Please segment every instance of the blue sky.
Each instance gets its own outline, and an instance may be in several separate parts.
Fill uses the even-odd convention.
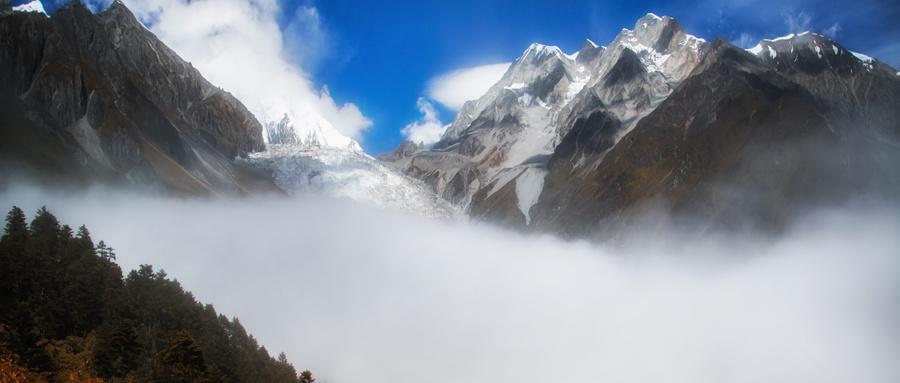
[[[312,71],[315,80],[328,86],[337,99],[354,101],[375,124],[363,138],[364,148],[373,153],[389,150],[401,140],[400,129],[421,115],[416,107],[416,98],[425,95],[428,79],[458,68],[514,60],[532,41],[556,45],[567,51],[576,50],[585,37],[605,45],[624,27],[631,28],[635,20],[648,12],[672,16],[680,20],[689,32],[712,41],[717,35],[739,42],[743,33],[748,41],[788,34],[792,27],[827,32],[852,49],[871,54],[897,67],[900,62],[900,1],[708,1],[700,4],[688,1],[515,1],[465,0],[430,2],[329,0],[314,3],[335,46]],[[440,117],[443,122],[451,121],[454,113],[439,106]]]
[[[700,1],[536,1],[530,0],[508,1],[484,0],[422,1],[282,0],[278,19],[288,51],[318,89],[325,85],[338,103],[351,102],[373,123],[359,137],[364,150],[376,154],[392,149],[403,139],[401,128],[423,117],[416,100],[428,96],[428,83],[436,77],[458,69],[513,60],[532,42],[558,45],[566,51],[574,51],[586,37],[605,45],[624,27],[631,28],[635,20],[648,12],[672,16],[681,21],[688,32],[711,41],[718,36],[749,46],[760,40],[803,30],[812,30],[831,36],[851,49],[871,55],[900,68],[900,2],[883,0],[782,1],[716,0]],[[434,101],[441,122],[449,123],[455,112]],[[51,13],[56,6],[46,0],[45,5]]]

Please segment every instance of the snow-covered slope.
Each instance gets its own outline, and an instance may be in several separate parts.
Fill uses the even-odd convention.
[[[345,198],[382,207],[430,217],[451,217],[455,215],[456,209],[429,190],[422,182],[385,166],[365,153],[355,140],[343,135],[326,120],[314,111],[304,109],[304,105],[289,105],[285,103],[276,110],[286,110],[279,121],[262,121],[267,139],[266,151],[251,153],[247,158],[238,160],[269,173],[277,187],[290,194],[313,193]],[[297,114],[296,110],[307,110],[301,114]]]
[[[307,108],[302,105],[289,105],[285,104],[280,108],[270,105],[265,108],[270,112],[282,113],[279,119],[270,119],[266,117],[260,117],[260,121],[264,127],[267,144],[291,144],[305,147],[316,148],[320,147],[344,149],[361,153],[362,149],[356,141],[342,134],[327,120],[311,108]],[[265,113],[255,113],[258,115],[269,116]],[[273,105],[281,104],[279,99]]]
[[[340,148],[294,144],[269,144],[265,152],[252,153],[245,159],[240,160],[256,168],[270,171],[277,186],[289,194],[312,193],[348,198],[353,200],[378,206],[407,212],[411,214],[442,218],[455,216],[457,211],[454,207],[426,189],[422,183],[385,166],[373,158],[361,152],[344,148]]]

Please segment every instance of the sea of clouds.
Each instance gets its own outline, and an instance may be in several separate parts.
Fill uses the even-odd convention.
[[[710,235],[683,240],[675,231],[664,241],[640,241],[640,235],[612,246],[509,232],[480,222],[427,220],[324,197],[287,198],[270,196],[235,199],[178,199],[97,188],[86,191],[50,191],[16,182],[0,190],[0,205],[6,209],[15,204],[31,214],[44,204],[66,224],[87,224],[95,240],[102,239],[114,247],[125,271],[146,263],[165,270],[199,298],[240,321],[273,354],[283,350],[299,369],[312,369],[322,383],[550,382],[900,382],[900,215],[895,209],[853,204],[808,215],[777,236]]]

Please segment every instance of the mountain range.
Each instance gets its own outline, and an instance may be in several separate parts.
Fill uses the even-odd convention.
[[[315,113],[284,113],[280,120],[262,121],[244,106],[256,100],[240,100],[204,79],[202,74],[159,40],[118,0],[97,15],[76,1],[47,16],[37,5],[0,11],[0,165],[8,173],[38,174],[47,179],[95,180],[151,187],[192,195],[274,193],[323,193],[435,217],[467,216],[522,230],[554,233],[568,237],[605,238],[637,225],[687,223],[701,231],[711,227],[757,227],[774,230],[807,209],[862,196],[891,196],[900,190],[900,78],[894,68],[820,35],[807,32],[765,41],[746,51],[722,39],[709,42],[690,34],[673,18],[647,14],[605,46],[587,40],[571,55],[554,46],[531,44],[514,62],[500,80],[478,99],[465,103],[438,143],[430,147],[407,142],[376,160]]]
[[[482,97],[466,104],[438,143],[428,150],[403,150],[382,158],[397,169],[426,182],[434,192],[462,207],[470,216],[529,231],[551,232],[572,237],[605,238],[639,226],[685,224],[701,232],[713,227],[777,230],[789,220],[813,208],[857,198],[893,198],[900,189],[900,110],[900,78],[893,68],[873,58],[849,50],[826,37],[809,32],[761,42],[747,51],[721,39],[711,43],[686,33],[676,19],[648,14],[637,21],[633,29],[623,29],[607,47],[588,41],[575,54],[566,54],[556,47],[533,44],[512,65],[500,81]]]

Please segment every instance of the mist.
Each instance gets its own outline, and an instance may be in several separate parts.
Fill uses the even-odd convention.
[[[70,226],[86,224],[95,240],[104,240],[115,249],[124,271],[149,263],[176,278],[202,302],[211,303],[226,316],[235,316],[273,354],[283,350],[298,369],[311,369],[322,382],[640,382],[900,382],[900,212],[872,204],[847,205],[810,214],[776,237],[724,234],[682,240],[675,228],[663,240],[641,241],[639,231],[613,247],[510,232],[477,222],[427,220],[324,197],[260,197],[237,199],[178,199],[100,188],[79,192],[49,191],[16,182],[0,191],[0,207],[20,206],[31,216],[42,204]]]

